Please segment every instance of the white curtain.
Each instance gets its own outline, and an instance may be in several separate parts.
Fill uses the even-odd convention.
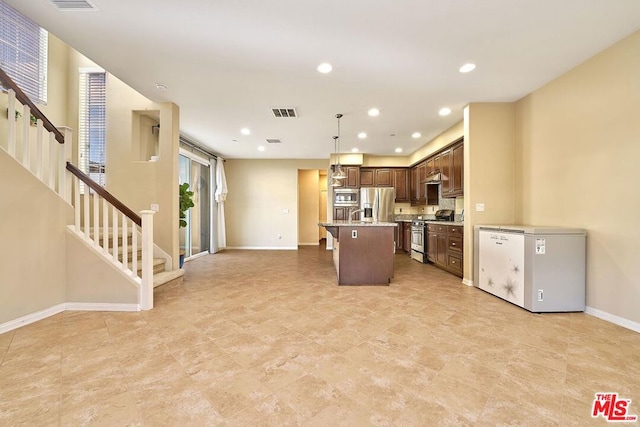
[[[226,182],[226,178],[224,170],[224,160],[218,156],[216,164],[216,181],[215,200],[217,203],[217,220],[216,233],[218,237],[218,248],[222,249],[226,247],[226,240],[224,204],[228,191]]]

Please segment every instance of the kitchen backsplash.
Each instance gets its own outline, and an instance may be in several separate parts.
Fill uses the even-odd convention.
[[[455,198],[443,198],[441,195],[441,186],[439,186],[439,205],[430,205],[412,206],[408,203],[396,203],[394,210],[396,220],[411,220],[421,216],[425,219],[434,219],[435,211],[442,209],[454,209],[455,221],[462,221],[462,211],[464,208],[464,199],[461,197]]]

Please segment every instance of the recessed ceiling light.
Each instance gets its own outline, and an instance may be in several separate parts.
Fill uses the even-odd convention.
[[[232,142],[236,142],[239,140],[236,139],[232,139]]]
[[[165,91],[167,90],[167,86],[163,84],[159,83],[156,83],[156,89],[159,91]]]
[[[368,135],[364,132],[361,132],[357,135],[359,139],[365,139],[367,136]]]
[[[442,116],[446,116],[450,114],[451,113],[451,109],[447,107],[444,107],[439,110],[439,115]]]
[[[317,67],[317,71],[324,74],[329,73],[332,71],[332,65],[328,63],[322,63]]]
[[[368,113],[369,116],[374,117],[379,116],[380,112],[379,109],[375,108],[373,108],[369,110]]]
[[[412,138],[420,138],[422,136],[421,133],[417,132],[415,132],[412,134]]]
[[[351,152],[356,153],[360,150],[357,148],[352,148]]]
[[[402,148],[396,148],[395,151],[396,153],[400,153],[404,151],[403,150]]]
[[[239,131],[244,135],[250,135],[251,131],[247,128],[243,128]]]
[[[459,72],[463,73],[467,73],[473,71],[476,67],[476,65],[472,63],[467,63],[465,64],[459,68]]]
[[[257,150],[262,152],[265,151],[265,147],[263,146],[258,146]]]

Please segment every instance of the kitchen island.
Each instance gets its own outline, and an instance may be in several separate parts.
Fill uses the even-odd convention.
[[[334,240],[333,258],[339,285],[388,285],[394,274],[394,255],[395,251],[394,232],[395,222],[336,221],[328,223],[319,223],[318,225],[325,227],[332,236]]]

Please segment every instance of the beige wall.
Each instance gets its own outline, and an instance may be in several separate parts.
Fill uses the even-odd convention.
[[[514,189],[515,181],[515,138],[514,119],[515,109],[513,103],[474,103],[467,106],[464,111],[464,202],[465,216],[464,239],[464,278],[469,284],[473,279],[473,226],[479,224],[513,224],[516,201]],[[484,211],[476,211],[476,204],[484,204]]]
[[[319,172],[316,168],[311,170],[298,170],[298,244],[303,245],[317,245],[319,242],[319,226],[317,225],[320,220],[319,215]]]
[[[464,124],[462,120],[448,129],[408,156],[408,164],[405,166],[410,166],[431,155],[450,144],[464,135]]]
[[[298,244],[298,169],[325,169],[328,164],[327,159],[313,160],[241,160],[227,159],[225,166],[227,184],[229,191],[225,205],[227,247],[271,248],[280,249],[296,249]],[[284,213],[283,209],[288,209],[288,213]]]
[[[516,209],[516,221],[531,224],[581,227],[587,229],[587,306],[636,322],[640,322],[640,264],[638,258],[640,235],[638,220],[640,209],[640,192],[637,187],[640,182],[640,119],[640,33],[639,31],[517,102],[516,107],[516,192],[521,202]]]
[[[61,198],[4,151],[0,149],[0,169],[2,176],[0,180],[0,276],[0,325],[9,321],[65,302],[65,227],[71,221],[72,209]]]
[[[107,84],[107,171],[106,189],[135,211],[150,209],[151,204],[159,204],[160,210],[154,216],[154,242],[161,248],[172,256],[174,263],[173,269],[178,267],[178,173],[179,109],[174,103],[153,103],[112,75],[108,75]],[[161,123],[158,147],[159,161],[154,162],[138,160],[140,156],[140,145],[133,140],[135,134],[133,123],[134,118],[139,120],[141,115],[133,112],[146,109],[158,114]]]
[[[98,254],[95,249],[67,229],[66,234],[66,278],[65,301],[70,302],[97,303],[130,304],[138,304],[138,287],[125,278],[115,266],[105,261],[102,255]]]

